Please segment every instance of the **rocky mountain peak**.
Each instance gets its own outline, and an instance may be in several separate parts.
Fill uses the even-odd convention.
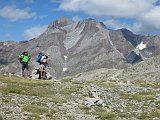
[[[92,18],[88,18],[83,20],[85,21],[83,22],[96,22],[96,20]]]
[[[106,25],[102,22],[100,22],[100,24],[103,28],[107,29]]]
[[[120,29],[120,30],[125,38],[135,47],[142,42],[141,41],[139,38],[141,37],[139,35],[135,35],[134,33],[129,30],[125,28],[124,28]]]
[[[72,23],[73,23],[73,21],[68,19],[67,18],[62,16],[62,17],[59,18],[51,23],[48,27],[49,29],[60,28],[68,25]]]
[[[106,30],[106,27],[103,22],[99,22],[94,19],[90,18],[86,19],[82,21],[81,21],[77,24],[76,28],[81,28],[83,25],[83,32],[82,30],[81,34],[85,34],[92,35],[95,33],[97,33],[100,29],[104,29],[105,28]]]

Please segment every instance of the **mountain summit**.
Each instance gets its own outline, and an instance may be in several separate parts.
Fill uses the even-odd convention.
[[[17,57],[19,54],[25,50],[28,50],[31,54],[32,58],[36,57],[39,50],[50,54],[49,59],[50,73],[56,77],[60,77],[77,74],[78,73],[93,70],[100,68],[122,68],[126,67],[146,59],[150,57],[158,55],[160,52],[160,37],[156,36],[152,36],[136,35],[130,31],[126,29],[112,30],[107,29],[105,25],[101,22],[97,22],[96,20],[92,19],[87,19],[77,22],[69,20],[64,17],[61,17],[50,24],[45,32],[38,37],[31,40],[25,42],[13,43],[13,44],[1,42],[0,46],[1,54],[0,59],[4,61],[1,64],[1,72],[16,72],[16,73],[20,72],[20,65],[18,64]],[[39,65],[32,59],[31,65],[33,69]],[[144,49],[139,49],[142,43],[147,45]]]

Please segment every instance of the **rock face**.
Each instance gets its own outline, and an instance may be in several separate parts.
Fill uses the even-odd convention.
[[[132,51],[127,55],[126,60],[126,62],[132,64],[134,64],[138,62],[143,61],[142,57],[141,56],[136,54],[136,52]]]
[[[94,19],[87,19],[82,21],[76,22],[68,20],[62,16],[49,25],[47,30],[43,34],[38,37],[28,41],[16,43],[0,43],[1,54],[0,59],[1,60],[0,64],[7,65],[1,69],[1,72],[12,72],[19,73],[21,66],[17,60],[17,56],[24,51],[29,51],[33,59],[31,63],[32,69],[37,68],[38,64],[35,62],[35,58],[38,54],[39,51],[45,52],[49,53],[49,71],[52,75],[56,77],[60,77],[77,74],[77,73],[82,72],[93,70],[101,68],[123,68],[128,66],[130,64],[126,64],[126,62],[133,64],[150,57],[158,55],[160,51],[160,37],[156,36],[142,36],[133,34],[132,32],[126,29],[114,30],[110,30],[105,27],[103,23],[95,21]],[[143,43],[147,46],[143,49],[139,49],[138,45]]]

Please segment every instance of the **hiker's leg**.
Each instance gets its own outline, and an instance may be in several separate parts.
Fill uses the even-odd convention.
[[[22,77],[25,77],[25,70],[22,70]]]
[[[43,79],[46,79],[46,67],[43,63],[43,71],[42,75]]]
[[[40,70],[38,79],[41,79],[42,73]]]
[[[22,63],[22,77],[25,77],[25,65],[26,64]]]
[[[37,73],[35,74],[38,74],[38,79],[41,79],[42,74],[40,70],[40,69],[41,68],[37,69]]]
[[[42,72],[43,76],[42,74],[43,79],[46,79],[46,76],[45,71]]]
[[[28,63],[26,65],[27,72],[27,76],[31,77],[31,69]]]
[[[41,64],[39,68],[39,79],[41,79],[43,75],[43,65]]]

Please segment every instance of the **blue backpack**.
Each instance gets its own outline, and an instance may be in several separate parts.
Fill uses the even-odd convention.
[[[42,56],[46,55],[42,53],[39,53],[37,59],[36,57],[36,62],[40,63],[40,61],[42,57]]]

